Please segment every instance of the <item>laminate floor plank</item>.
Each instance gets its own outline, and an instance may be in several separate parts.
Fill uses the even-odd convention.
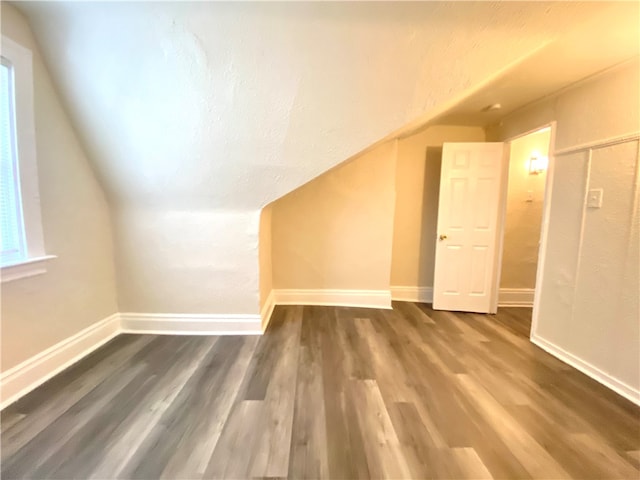
[[[321,336],[323,389],[326,420],[327,448],[326,446],[329,471],[329,478],[336,479],[362,479],[371,478],[367,461],[362,433],[357,421],[356,412],[358,407],[350,394],[349,386],[352,381],[345,357],[346,353],[340,346],[336,331],[339,327],[335,308],[314,307],[310,312],[313,319],[326,325],[326,335]],[[371,312],[360,312],[370,316]]]
[[[456,377],[462,388],[468,392],[467,398],[471,399],[479,407],[479,411],[487,418],[496,432],[509,447],[518,460],[534,478],[568,478],[569,476],[559,463],[528,433],[524,427],[520,424],[479,384],[466,374],[461,374]]]
[[[564,431],[548,419],[543,417],[529,406],[514,406],[508,408],[511,415],[522,425],[526,428],[527,432],[557,460],[563,462],[564,467],[572,477],[577,478],[592,479],[605,478],[609,475],[613,478],[633,478],[633,466],[621,458],[619,453],[611,451],[607,446],[603,439],[592,433],[572,433]],[[599,447],[599,451],[584,455],[594,446],[586,440],[594,437]],[[608,457],[605,462],[598,458],[601,453]]]
[[[421,368],[421,375],[415,375],[417,365],[429,367],[425,361],[424,352],[419,348],[406,344],[383,342],[372,334],[367,335],[367,319],[357,319],[363,334],[372,344],[371,351],[377,351],[383,348],[387,348],[386,352],[371,357],[371,361],[378,373],[376,377],[382,396],[388,408],[398,402],[413,404],[424,427],[433,441],[434,446],[439,448],[447,445],[446,441],[436,425],[433,417],[440,415],[437,402],[426,402],[424,394],[419,393],[419,386],[429,384],[434,388],[434,384]],[[384,331],[381,337],[384,338]]]
[[[302,322],[298,368],[298,378],[293,422],[288,474],[293,477],[303,479],[329,478],[327,447],[326,415],[324,403],[324,391],[322,377],[322,347],[319,334],[324,327],[321,322],[316,322],[311,315],[303,315]]]
[[[564,386],[555,384],[542,386],[548,395],[558,400],[581,419],[585,421],[590,427],[597,432],[616,448],[620,450],[629,450],[634,448],[640,435],[640,429],[637,424],[637,416],[620,416],[617,408],[609,402],[603,403],[589,395],[584,388],[573,392]]]
[[[261,476],[271,477],[286,476],[288,471],[290,448],[281,448],[282,445],[290,446],[293,422],[299,357],[303,307],[295,306],[286,310],[284,321],[279,327],[285,340],[271,347],[278,351],[277,358],[272,367],[264,401],[263,421],[262,428],[252,430],[253,434],[258,436],[257,448],[252,468],[250,473],[252,477]]]
[[[126,388],[110,401],[108,409],[104,409],[85,424],[82,430],[55,455],[55,463],[50,462],[39,467],[43,477],[49,475],[58,478],[81,477],[86,479],[97,472],[118,472],[114,465],[137,450],[137,445],[132,437],[152,425],[152,415],[159,410],[159,399],[163,400],[167,390],[166,383],[180,377],[186,370],[185,365],[193,361],[199,341],[193,337],[189,342],[170,337],[164,337],[162,347],[154,350],[140,362],[145,368]]]
[[[212,348],[217,339],[209,337],[186,337],[180,345],[172,344],[164,359],[154,362],[149,362],[144,382],[151,386],[135,399],[135,408],[124,409],[129,414],[122,417],[121,421],[116,421],[117,426],[105,448],[99,462],[90,474],[91,478],[107,478],[111,475],[118,477],[129,476],[129,470],[125,470],[131,461],[135,459],[142,450],[148,436],[180,397],[189,381],[207,357],[212,352]],[[114,418],[118,417],[120,410],[114,405]],[[156,463],[161,460],[153,456],[151,462]]]
[[[206,388],[198,387],[197,409],[189,417],[183,420],[193,424],[188,425],[187,434],[183,436],[160,476],[167,479],[183,478],[203,478],[208,464],[222,432],[225,422],[238,395],[241,383],[258,341],[256,335],[246,337],[225,337],[216,343],[216,356],[210,361],[201,377]],[[238,349],[236,341],[242,339]],[[216,370],[222,370],[221,374]]]
[[[80,400],[112,375],[118,375],[147,356],[162,339],[154,339],[150,336],[139,336],[123,335],[113,340],[88,357],[86,365],[84,359],[71,367],[71,372],[64,371],[12,405],[0,415],[2,454],[2,459],[9,457]],[[20,421],[14,421],[9,425],[4,420],[16,414],[20,414]],[[25,418],[29,421],[22,422]]]
[[[411,474],[408,465],[400,447],[400,443],[375,380],[356,380],[351,383],[350,389],[354,404],[358,406],[356,414],[363,441],[370,474],[374,478],[396,479],[401,478],[409,478]]]
[[[1,412],[1,478],[198,479],[321,479],[412,478],[427,479],[531,478],[550,479],[640,479],[640,408],[529,342],[531,309],[502,307],[496,315],[436,311],[428,304],[393,302],[393,310],[314,306],[277,306],[264,336],[190,336],[120,335]]]
[[[233,406],[220,437],[216,445],[204,474],[204,478],[218,479],[231,478],[249,478],[251,467],[255,457],[255,449],[258,439],[253,433],[251,426],[257,426],[261,424],[263,417],[264,402],[256,400],[242,400]],[[244,451],[243,455],[238,455],[237,451]]]
[[[264,333],[264,338],[258,343],[255,353],[252,358],[248,371],[241,388],[241,399],[248,400],[264,400],[265,398],[268,385],[271,380],[271,373],[273,366],[278,360],[279,352],[278,345],[283,343],[287,340],[285,337],[287,330],[282,328],[286,321],[286,315],[287,309],[282,307],[277,306],[273,312],[268,331]]]
[[[17,452],[2,460],[2,472],[8,472],[9,477],[38,477],[42,471],[46,471],[46,476],[53,475],[53,471],[68,457],[56,454],[61,451],[73,450],[78,456],[88,446],[82,439],[92,435],[91,427],[106,417],[113,421],[110,414],[121,412],[104,407],[114,405],[118,396],[128,402],[147,385],[145,370],[149,364],[162,365],[163,359],[168,357],[166,348],[172,345],[180,345],[185,342],[167,337],[154,339],[149,343],[138,344],[139,350],[129,358],[125,355],[113,363],[111,357],[97,368],[103,381],[95,385],[93,369],[87,371],[86,375],[75,380],[88,379],[79,391],[85,394],[78,399],[78,391],[74,388],[70,389],[67,397],[61,394],[64,390],[54,388],[53,413],[49,419],[49,424],[41,431],[42,425],[46,420],[46,410],[36,408],[33,413],[35,428],[30,428],[32,424],[27,422],[20,426],[19,436],[14,445],[10,436],[2,445],[4,449]],[[50,386],[46,384],[34,393],[42,396],[42,391]],[[22,405],[18,402],[9,408],[21,410]],[[31,416],[27,414],[25,418],[31,420]],[[70,384],[76,387],[74,379]],[[133,353],[125,348],[126,353]],[[37,435],[30,437],[36,431]],[[15,466],[19,470],[12,470]]]
[[[106,410],[111,400],[136,379],[144,370],[144,365],[136,365],[125,371],[120,375],[104,382],[72,407],[63,415],[55,420],[14,454],[2,460],[2,478],[39,478],[34,476],[35,471],[69,441],[73,441],[75,434],[81,430],[83,426],[93,418],[98,417],[102,411]]]
[[[210,344],[201,340],[203,355],[189,370],[193,373],[185,380],[180,378],[170,390],[178,392],[166,409],[158,409],[152,420],[144,419],[151,428],[141,426],[137,441],[139,446],[135,455],[129,458],[119,475],[131,478],[197,478],[204,474],[205,463],[197,460],[211,456],[212,448],[208,443],[216,440],[216,418],[228,414],[228,410],[216,415],[217,400],[225,397],[216,393],[225,383],[226,377],[246,348],[242,337],[220,337]],[[122,445],[130,444],[136,440],[123,438]],[[177,386],[179,381],[184,381],[182,388]],[[198,353],[192,357],[199,358]],[[195,452],[200,454],[194,457]]]
[[[363,360],[365,358],[371,358],[371,353],[366,341],[358,333],[353,315],[347,307],[339,307],[335,309],[336,321],[340,328],[336,328],[336,335],[339,345],[343,352],[346,365],[347,374],[350,378],[364,380],[371,379],[375,379],[374,369],[371,363]],[[367,313],[370,317],[371,312]]]
[[[434,478],[455,478],[459,469],[457,465],[451,465],[447,458],[441,456],[454,448],[473,448],[477,452],[483,463],[495,478],[528,479],[533,478],[516,457],[510,445],[501,437],[492,423],[482,416],[482,412],[470,399],[464,398],[459,390],[454,390],[453,394],[457,399],[457,406],[453,417],[443,417],[435,416],[437,427],[445,430],[449,448],[440,448],[437,454],[436,469]],[[437,398],[438,392],[433,392],[430,387],[420,386],[421,398],[425,399],[430,403],[436,403],[432,398]]]

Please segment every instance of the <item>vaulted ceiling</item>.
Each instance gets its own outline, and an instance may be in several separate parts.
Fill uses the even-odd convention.
[[[621,11],[623,18],[637,13],[637,3],[567,2],[251,3],[175,2],[29,2],[15,4],[27,14],[49,68],[112,203],[124,208],[253,210],[265,205],[404,126],[414,127],[474,94],[476,103],[462,103],[472,114],[490,95],[492,84],[523,64],[538,54],[554,68],[538,67],[551,78],[558,75],[565,84],[621,59],[626,51],[572,70],[566,50],[553,48],[580,25],[600,26],[592,35],[615,29],[615,25],[597,23],[607,11]],[[511,84],[510,109],[544,91]],[[451,121],[475,121],[462,115]],[[573,45],[580,51],[580,42],[572,38]],[[526,83],[526,75],[512,77]]]

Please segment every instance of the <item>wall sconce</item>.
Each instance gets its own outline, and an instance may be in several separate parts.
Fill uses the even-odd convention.
[[[529,160],[529,175],[538,175],[542,173],[547,169],[548,163],[548,157],[542,155],[537,152],[533,152]]]

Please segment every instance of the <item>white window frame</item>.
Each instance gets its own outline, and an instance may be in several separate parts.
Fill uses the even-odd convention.
[[[17,262],[0,267],[0,281],[5,282],[45,273],[47,261],[56,257],[45,253],[40,202],[36,145],[34,110],[32,53],[29,49],[2,35],[1,54],[12,66],[13,79],[16,154],[22,217],[24,227],[25,257]]]

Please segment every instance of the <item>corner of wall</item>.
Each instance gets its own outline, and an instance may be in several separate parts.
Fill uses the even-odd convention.
[[[262,322],[262,330],[264,331],[267,326],[274,308],[273,287],[272,243],[272,214],[273,204],[269,204],[260,211],[259,236],[259,287],[260,291],[259,300],[260,311]]]

